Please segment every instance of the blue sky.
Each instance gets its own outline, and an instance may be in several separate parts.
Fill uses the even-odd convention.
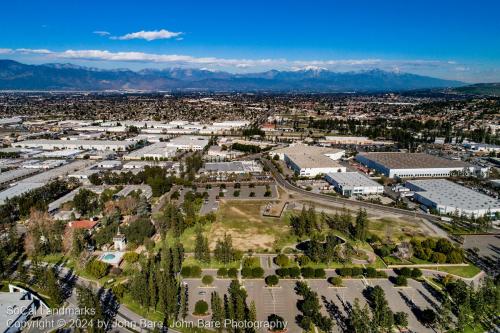
[[[308,67],[320,67],[338,71],[361,70],[376,68],[414,73],[473,82],[485,82],[500,81],[500,1],[401,1],[384,0],[376,1],[236,1],[113,1],[109,0],[93,1],[28,0],[24,1],[4,1],[0,16],[0,58],[8,58],[30,63],[65,62],[101,68],[145,68],[190,67],[237,72],[252,72],[273,69],[296,69]]]

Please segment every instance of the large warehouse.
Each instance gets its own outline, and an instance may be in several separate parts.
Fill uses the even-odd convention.
[[[174,147],[180,150],[191,150],[196,151],[203,150],[209,143],[209,138],[200,136],[181,136],[174,138],[167,142],[167,146]]]
[[[410,153],[388,152],[377,152],[375,153],[361,153],[356,156],[356,160],[369,168],[377,171],[390,178],[408,178],[431,177],[449,177],[453,171],[462,172],[465,170],[474,173],[478,170],[473,165],[457,160],[451,160],[423,153]]]
[[[297,151],[297,152],[285,154],[285,161],[290,168],[300,176],[309,177],[314,177],[321,174],[324,174],[340,172],[346,172],[346,167],[341,165],[336,161],[325,155],[321,154],[312,154],[306,151]]]
[[[337,191],[341,194],[348,197],[356,195],[360,195],[381,194],[384,192],[384,187],[378,183],[372,180],[364,175],[357,172],[346,172],[344,173],[328,173],[325,178],[330,184],[334,186]]]
[[[23,148],[38,148],[44,150],[71,149],[94,150],[126,151],[129,148],[134,146],[136,142],[130,141],[97,140],[60,140],[41,139],[37,140],[27,140],[14,143],[13,146]]]
[[[416,193],[414,195],[415,200],[431,209],[435,209],[441,214],[454,214],[478,217],[488,214],[495,215],[495,213],[500,212],[500,201],[483,194],[444,179],[430,179],[428,180],[416,180],[406,181],[405,186]]]

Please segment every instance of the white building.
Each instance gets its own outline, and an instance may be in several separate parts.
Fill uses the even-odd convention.
[[[407,181],[404,186],[415,192],[414,195],[415,200],[431,209],[434,209],[441,214],[453,214],[479,217],[488,214],[494,215],[496,213],[500,213],[500,201],[486,195],[444,179],[430,179],[428,180],[415,180]]]
[[[254,161],[233,161],[231,162],[223,162],[205,163],[204,168],[199,170],[200,174],[213,174],[220,175],[237,174],[260,173],[264,170],[258,162]]]
[[[473,174],[481,173],[482,174],[487,173],[487,168],[480,169],[468,163],[456,160],[447,159],[423,153],[410,153],[388,152],[378,152],[374,153],[361,153],[356,156],[356,160],[369,168],[381,173],[390,178],[412,178],[435,177],[449,177],[452,172],[467,172]]]
[[[197,151],[202,150],[208,145],[209,141],[209,137],[195,136],[180,136],[170,140],[169,142],[166,142],[167,146],[175,148],[179,150],[190,150]]]
[[[123,157],[124,160],[142,160],[146,159],[159,160],[163,160],[175,156],[177,149],[178,148],[168,145],[168,142],[158,142],[151,145],[145,146],[137,150],[131,152]]]
[[[337,191],[341,194],[348,197],[356,195],[361,195],[382,194],[384,191],[384,187],[380,184],[367,177],[364,175],[357,172],[346,172],[342,173],[330,173],[326,174],[325,178],[330,184],[334,186]]]
[[[307,152],[310,154],[320,154],[325,155],[329,157],[333,160],[337,160],[341,158],[345,155],[345,150],[324,147],[314,146],[310,146],[299,143],[295,144],[291,144],[290,146],[283,148],[274,149],[269,152],[270,156],[273,157],[277,154],[280,160],[285,160],[285,155],[298,152]]]
[[[44,150],[72,149],[91,150],[96,150],[125,151],[129,148],[132,148],[135,144],[135,142],[131,141],[97,140],[58,140],[40,139],[38,140],[27,140],[14,143],[13,146],[23,148],[38,148]]]

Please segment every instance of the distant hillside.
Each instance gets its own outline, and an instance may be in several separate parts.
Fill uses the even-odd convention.
[[[457,87],[450,90],[454,91],[458,93],[477,95],[484,95],[495,96],[500,97],[500,83],[481,83],[479,84],[469,85],[467,86]]]
[[[389,72],[376,69],[367,71],[351,72],[334,72],[324,69],[309,69],[293,71],[284,71],[272,70],[260,73],[234,74],[225,72],[196,69],[175,68],[160,70],[149,69],[136,72],[127,69],[113,70],[104,70],[77,66],[70,64],[27,65],[11,60],[0,60],[0,90],[91,90],[95,91],[108,90],[146,90],[151,91],[162,90],[237,91],[255,92],[260,91],[283,92],[370,92],[403,91],[432,88],[451,88],[464,85],[464,83],[406,73]]]

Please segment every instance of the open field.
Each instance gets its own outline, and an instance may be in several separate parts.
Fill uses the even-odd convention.
[[[391,238],[393,240],[399,240],[413,238],[423,238],[430,235],[430,231],[426,229],[422,223],[416,220],[393,218],[380,218],[378,219],[370,219],[369,226],[369,232],[374,234],[383,239]]]
[[[294,243],[294,237],[289,236],[289,227],[284,216],[280,219],[263,217],[261,212],[268,201],[221,201],[217,216],[216,222],[209,226],[208,234],[211,250],[215,247],[216,240],[223,237],[224,233],[232,235],[233,244],[237,249],[245,251],[251,249],[258,251],[269,250],[289,244]]]

